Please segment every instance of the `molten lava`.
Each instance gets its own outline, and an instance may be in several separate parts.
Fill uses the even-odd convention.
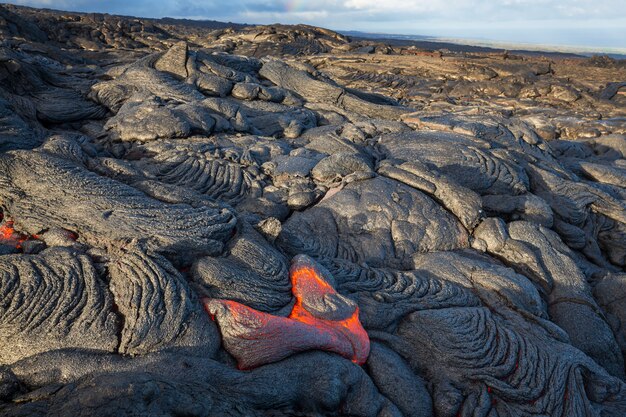
[[[280,360],[295,353],[315,349],[327,350],[341,355],[360,365],[365,362],[369,354],[369,338],[358,318],[359,311],[357,306],[350,300],[338,294],[334,289],[322,276],[321,272],[308,257],[300,256],[295,258],[290,271],[292,289],[296,302],[289,317],[281,317],[262,312],[231,300],[203,299],[205,308],[213,319],[218,321],[226,350],[236,358],[240,369],[248,369]]]
[[[14,225],[13,221],[7,221],[0,226],[0,244],[14,246],[18,249],[21,249],[22,243],[27,240],[28,240],[28,236],[18,232],[14,229],[13,225]]]
[[[315,327],[319,329],[326,328],[330,331],[336,331],[341,333],[351,342],[353,349],[353,355],[351,359],[356,363],[360,365],[365,362],[369,353],[369,337],[359,321],[359,310],[357,306],[347,305],[348,316],[342,319],[330,320],[317,317],[305,308],[303,304],[305,298],[314,301],[330,296],[337,296],[336,291],[320,275],[314,268],[294,265],[290,272],[293,293],[296,301],[289,318]]]

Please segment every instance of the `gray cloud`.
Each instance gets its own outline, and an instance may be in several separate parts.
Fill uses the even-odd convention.
[[[89,11],[149,17],[182,17],[265,24],[270,23],[307,23],[336,29],[458,37],[488,38],[502,41],[553,43],[598,46],[626,47],[626,9],[621,0],[341,0],[141,0],[18,0],[11,3],[76,11]]]

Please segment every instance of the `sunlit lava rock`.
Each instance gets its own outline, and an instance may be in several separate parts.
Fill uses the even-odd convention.
[[[337,353],[360,365],[365,363],[369,353],[370,345],[369,338],[358,318],[359,310],[355,303],[336,292],[327,280],[331,278],[307,256],[299,255],[293,259],[290,274],[295,303],[289,317],[276,316],[253,309],[235,301],[204,298],[205,308],[212,318],[218,322],[226,350],[237,359],[239,369],[250,369],[269,363],[276,362],[298,352],[316,349]]]

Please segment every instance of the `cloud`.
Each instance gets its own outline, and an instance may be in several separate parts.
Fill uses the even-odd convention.
[[[304,11],[292,12],[286,17],[284,13],[278,12],[261,12],[249,11],[242,14],[246,21],[257,22],[263,22],[268,23],[273,22],[280,23],[284,22],[293,23],[301,22],[306,23],[310,23],[312,22],[317,23],[324,19],[328,18],[330,14],[327,10],[322,10],[320,11]],[[284,19],[288,17],[288,21]]]
[[[459,37],[481,37],[511,41],[553,43],[574,43],[586,42],[590,45],[599,45],[605,41],[607,46],[626,47],[626,11],[622,0],[344,0],[134,0],[18,0],[13,3],[38,7],[50,7],[59,9],[92,12],[101,12],[148,17],[186,17],[260,24],[277,23],[308,23],[333,29]]]

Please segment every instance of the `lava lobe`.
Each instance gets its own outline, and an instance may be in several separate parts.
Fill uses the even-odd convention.
[[[339,354],[360,365],[364,364],[369,354],[370,344],[368,336],[359,320],[359,309],[353,301],[337,293],[325,278],[328,274],[315,264],[311,258],[299,254],[293,259],[290,271],[290,276],[295,303],[288,317],[276,316],[250,308],[243,304],[231,300],[211,299],[207,298],[203,300],[206,311],[218,322],[226,350],[237,359],[239,369],[250,369],[269,363],[278,361],[298,352],[315,349],[325,350]]]

